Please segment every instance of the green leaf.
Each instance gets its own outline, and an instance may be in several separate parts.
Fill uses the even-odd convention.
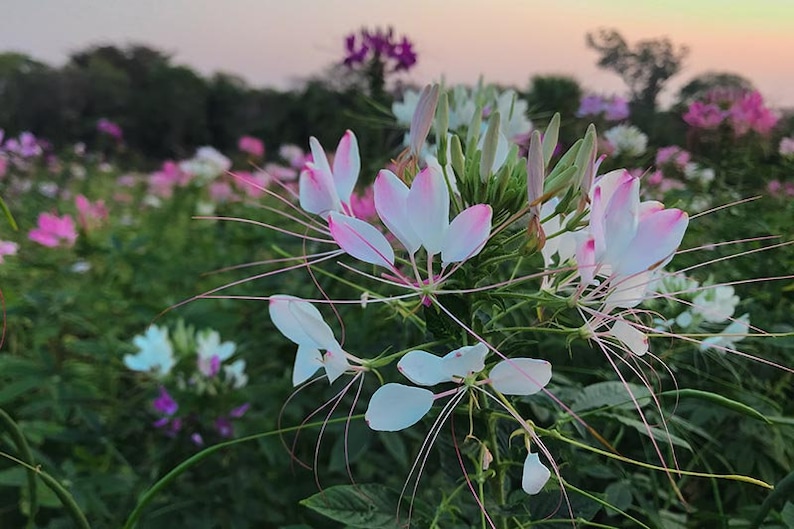
[[[794,503],[786,502],[781,512],[781,519],[788,529],[794,529]]]
[[[771,425],[773,421],[753,408],[745,404],[711,392],[693,389],[681,389],[679,390],[662,392],[661,395],[671,396],[672,395],[681,398],[695,398],[708,401],[761,421]]]
[[[572,403],[571,409],[576,412],[601,408],[636,409],[631,397],[632,395],[641,407],[651,403],[650,392],[646,387],[635,384],[612,381],[598,383],[585,387]]]
[[[666,444],[668,443],[693,451],[691,446],[687,441],[660,428],[656,428],[647,426],[641,421],[618,415],[612,414],[610,416],[621,423],[634,429],[638,432],[644,435]]]
[[[610,484],[605,491],[605,501],[611,505],[622,511],[626,511],[632,504],[632,495],[629,483],[625,481],[620,481]],[[611,516],[619,514],[617,511],[607,508],[607,513]]]
[[[301,501],[301,504],[333,520],[346,524],[351,527],[373,529],[398,529],[404,526],[408,516],[406,512],[398,513],[399,493],[382,485],[372,484],[364,485],[343,485],[331,487],[327,489]]]

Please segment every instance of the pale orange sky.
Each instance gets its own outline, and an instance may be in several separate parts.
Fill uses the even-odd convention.
[[[692,49],[683,71],[671,83],[662,100],[669,101],[677,88],[696,74],[709,70],[733,71],[751,79],[773,106],[794,106],[794,0],[602,0],[452,0],[222,0],[3,0],[0,21],[0,50],[23,51],[52,64],[62,64],[69,52],[93,43],[139,42],[173,52],[176,62],[187,64],[206,74],[221,70],[240,75],[254,85],[287,87],[341,59],[344,35],[363,26],[393,25],[398,33],[406,33],[416,44],[420,64],[405,79],[419,83],[436,80],[444,75],[448,81],[474,83],[481,73],[487,81],[525,86],[532,74],[561,73],[574,75],[588,90],[622,94],[626,89],[617,75],[595,68],[596,54],[585,47],[584,33],[603,27],[615,27],[630,41],[665,36]]]

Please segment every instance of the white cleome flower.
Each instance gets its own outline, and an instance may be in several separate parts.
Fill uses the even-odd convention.
[[[604,132],[604,136],[614,149],[613,155],[641,156],[646,150],[648,141],[648,137],[641,131],[637,127],[628,125],[618,125]]]
[[[151,325],[147,329],[144,335],[136,335],[133,339],[133,343],[138,349],[138,353],[134,355],[129,354],[124,357],[123,362],[129,369],[137,371],[153,371],[160,376],[166,376],[176,364],[173,352],[173,347],[168,337],[168,328]]]
[[[736,307],[740,300],[735,294],[733,286],[719,286],[700,292],[693,300],[692,312],[701,316],[705,321],[713,323],[721,323],[733,316]]]

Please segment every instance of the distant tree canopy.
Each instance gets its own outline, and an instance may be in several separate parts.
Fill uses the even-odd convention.
[[[133,45],[123,48],[105,45],[92,47],[75,52],[62,68],[54,68],[19,53],[0,53],[0,128],[10,135],[29,130],[51,141],[57,148],[79,141],[91,142],[97,139],[97,121],[104,117],[122,126],[126,148],[151,160],[188,156],[199,146],[209,144],[223,150],[233,150],[240,135],[255,135],[274,147],[287,142],[305,146],[309,135],[314,135],[331,147],[344,132],[342,112],[357,108],[363,110],[361,79],[349,75],[346,82],[315,80],[307,82],[302,89],[290,92],[252,88],[241,78],[223,72],[206,79],[188,67],[174,64],[168,54],[145,46]],[[368,141],[382,141],[384,138],[360,138],[364,149]]]
[[[741,75],[729,72],[706,72],[695,77],[686,84],[679,90],[677,103],[681,105],[685,106],[696,100],[703,98],[708,92],[714,89],[719,88],[735,89],[741,91],[751,91],[755,89],[753,83],[749,80]]]
[[[602,68],[611,70],[620,75],[629,88],[633,105],[640,111],[650,112],[655,109],[658,96],[669,79],[679,72],[689,51],[685,45],[677,47],[667,38],[638,41],[634,47],[630,47],[623,37],[614,29],[603,29],[595,33],[588,33],[586,38],[587,46],[601,54],[597,64]]]

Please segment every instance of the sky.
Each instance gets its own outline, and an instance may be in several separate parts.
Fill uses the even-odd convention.
[[[222,71],[239,75],[255,86],[287,88],[341,60],[345,35],[360,28],[392,25],[398,34],[406,34],[415,42],[420,64],[403,79],[420,84],[445,78],[449,82],[475,83],[481,74],[486,81],[526,87],[533,74],[567,74],[576,77],[588,91],[625,95],[626,89],[617,74],[596,68],[597,54],[585,45],[586,32],[615,27],[630,44],[642,39],[666,37],[691,49],[681,74],[672,79],[661,100],[671,102],[678,88],[697,74],[714,70],[736,72],[750,79],[772,106],[794,108],[794,0],[785,0],[358,0],[0,0],[0,51],[19,51],[56,66],[64,63],[69,53],[92,44],[142,43],[170,52],[176,62],[190,66],[204,74]]]

